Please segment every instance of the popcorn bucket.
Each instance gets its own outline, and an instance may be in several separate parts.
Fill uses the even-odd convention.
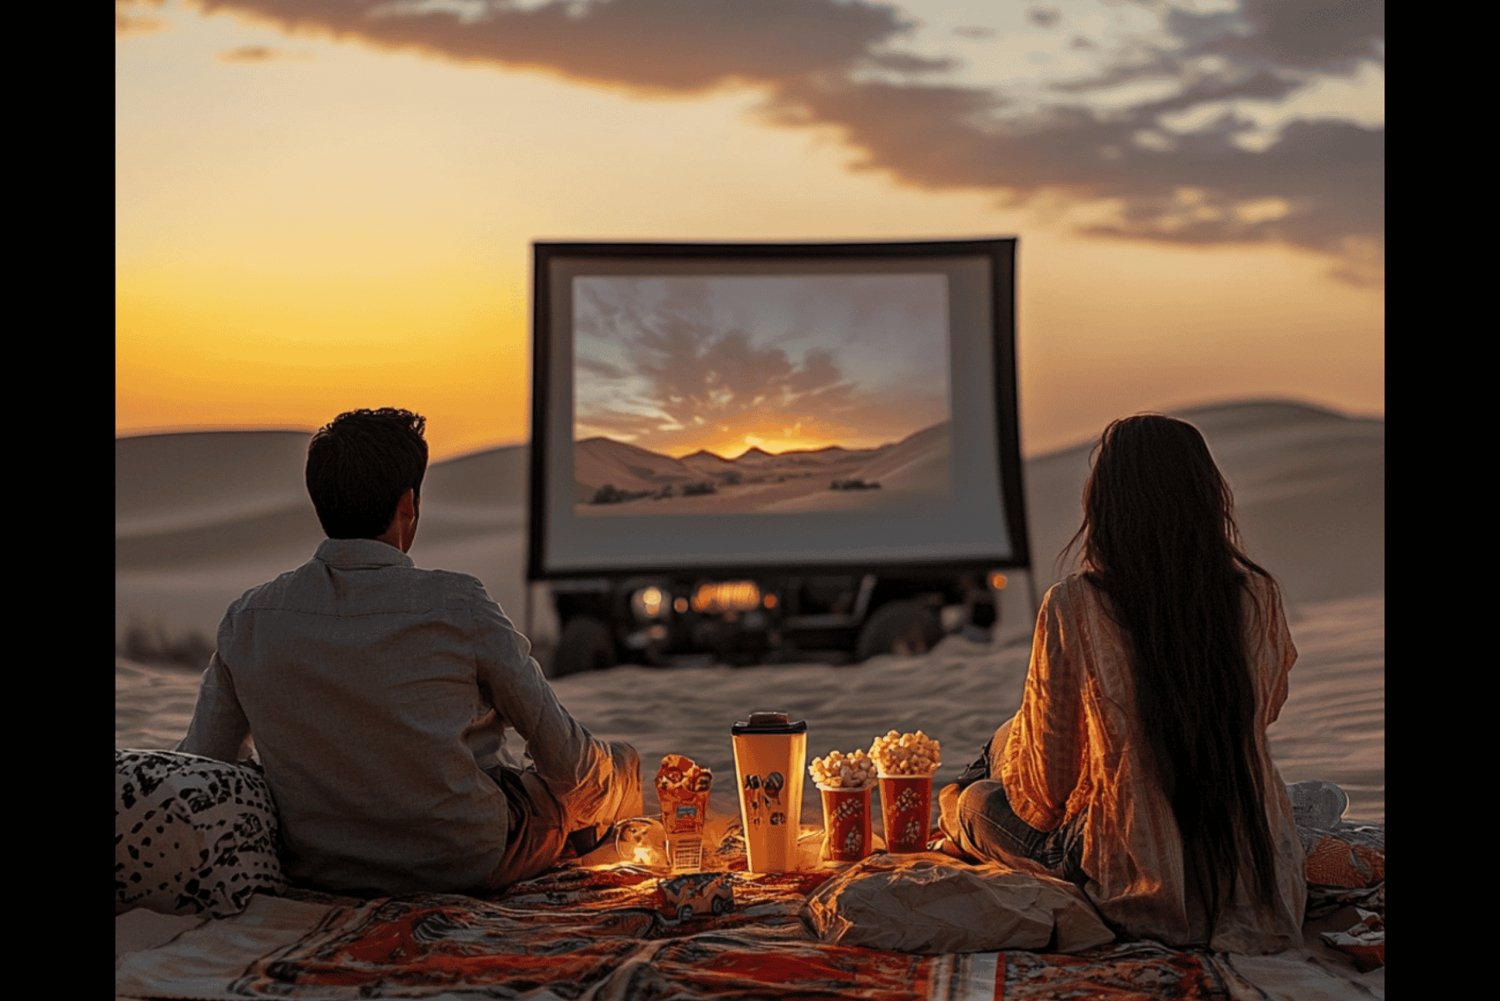
[[[859,788],[838,788],[819,784],[824,815],[825,845],[828,859],[837,862],[855,862],[869,855],[872,849],[872,814],[874,786],[870,785]]]
[[[878,778],[881,802],[883,831],[888,851],[892,853],[909,853],[925,851],[931,826],[932,774],[920,776],[879,774]]]

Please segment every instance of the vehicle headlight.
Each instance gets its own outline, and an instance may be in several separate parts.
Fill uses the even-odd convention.
[[[669,606],[668,596],[664,590],[656,586],[647,586],[634,592],[630,601],[633,614],[639,619],[648,620],[662,618]]]
[[[717,614],[748,611],[759,607],[761,602],[761,592],[755,581],[730,581],[700,584],[695,591],[690,605],[694,611],[703,614]]]

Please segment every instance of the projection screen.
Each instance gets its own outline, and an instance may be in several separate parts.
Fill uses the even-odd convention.
[[[790,244],[534,243],[530,570],[531,579],[670,571],[1029,565],[1019,451],[1014,342],[1014,240]]]

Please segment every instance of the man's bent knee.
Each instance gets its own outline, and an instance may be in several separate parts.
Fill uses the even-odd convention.
[[[639,754],[631,744],[623,741],[609,741],[608,745],[613,765],[612,781],[618,788],[617,806],[612,810],[611,821],[642,815],[644,811],[643,781]]]
[[[570,829],[592,826],[604,827],[626,817],[639,816],[643,811],[643,800],[641,770],[638,752],[629,744],[622,741],[609,741],[594,745],[593,758],[584,780],[572,788],[554,788],[554,792],[565,811]]]
[[[623,741],[607,741],[606,743],[616,770],[628,774],[633,774],[639,777],[640,771],[640,760],[639,753],[630,743]]]

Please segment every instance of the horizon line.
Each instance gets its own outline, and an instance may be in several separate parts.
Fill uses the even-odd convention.
[[[1136,409],[1130,413],[1174,413],[1249,405],[1283,404],[1327,411],[1349,419],[1385,419],[1385,410],[1358,410],[1316,400],[1311,397],[1279,394],[1188,401]],[[281,424],[183,424],[179,425],[154,425],[115,430],[115,442],[138,438],[219,433],[293,433],[311,436],[318,427]],[[504,448],[529,446],[530,432],[518,438],[500,439],[452,453],[433,461],[450,461]],[[1024,440],[1026,427],[1023,421],[1021,431]],[[1086,435],[1079,443],[1090,439]],[[786,454],[766,452],[770,455]],[[718,456],[725,461],[735,461]]]

